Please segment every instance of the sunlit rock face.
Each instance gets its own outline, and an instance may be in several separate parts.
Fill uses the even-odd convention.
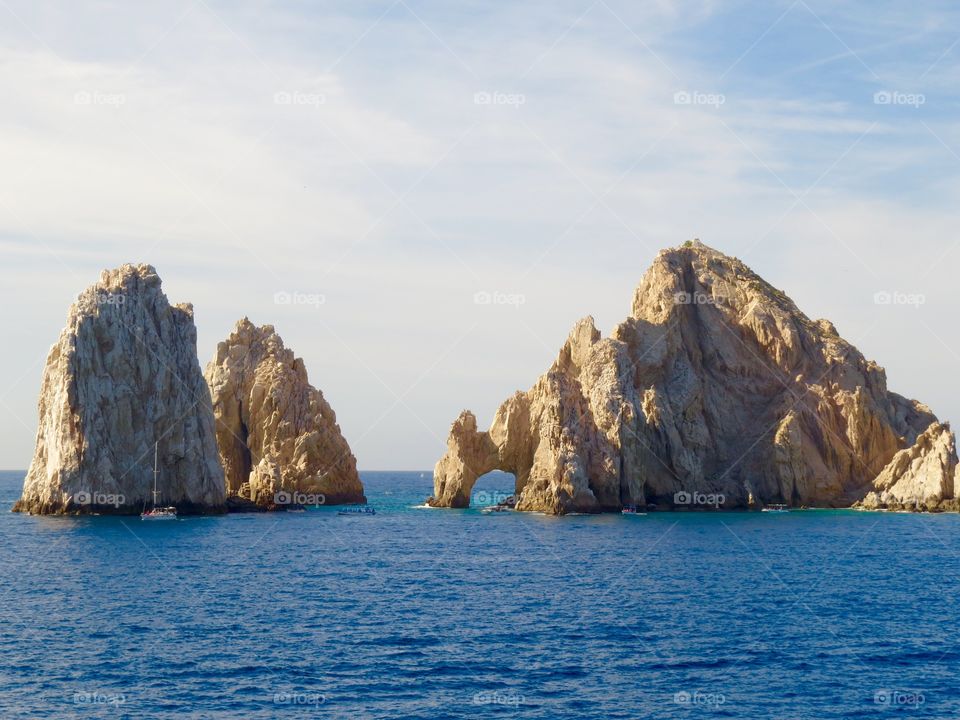
[[[698,497],[717,497],[725,508],[780,502],[793,505],[848,506],[876,492],[870,504],[905,503],[918,494],[928,506],[952,506],[957,462],[952,434],[925,405],[888,391],[884,370],[843,339],[829,321],[808,319],[785,294],[768,284],[741,262],[695,241],[660,253],[635,292],[631,315],[604,339],[590,317],[577,322],[552,366],[526,393],[516,393],[500,406],[488,431],[478,430],[475,416],[466,410],[451,427],[447,451],[435,467],[432,506],[465,507],[477,477],[496,468],[516,475],[517,509],[555,513],[615,511],[626,505],[655,504],[664,508],[695,505]]]
[[[35,452],[16,511],[39,513],[139,513],[153,498],[155,443],[158,469],[158,503],[177,506],[181,512],[222,512],[225,500],[224,476],[217,453],[210,397],[199,366],[192,305],[170,305],[161,288],[161,280],[151,265],[126,265],[102,273],[99,282],[85,290],[69,310],[67,324],[46,360],[39,401],[39,424]]]
[[[336,421],[336,415],[319,390],[310,385],[303,361],[287,348],[271,325],[257,326],[245,318],[238,322],[230,336],[218,345],[216,356],[206,369],[206,378],[211,391],[216,422],[216,437],[225,473],[228,494],[250,500],[261,506],[270,507],[302,503],[365,503],[364,491],[357,471],[356,460]]]

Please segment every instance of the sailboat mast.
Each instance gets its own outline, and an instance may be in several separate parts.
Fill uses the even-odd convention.
[[[159,471],[158,468],[158,442],[156,442],[155,445],[154,478],[154,485],[153,494],[154,508],[157,504],[158,489],[157,491],[157,480]]]

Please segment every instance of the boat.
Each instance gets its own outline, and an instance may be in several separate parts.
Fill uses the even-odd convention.
[[[785,513],[790,511],[787,505],[783,504],[773,504],[763,507],[761,512]]]
[[[362,506],[364,507],[347,508],[339,510],[337,514],[345,516],[374,515],[376,514],[375,508],[368,506]]]
[[[144,509],[141,515],[141,519],[154,521],[159,520],[177,520],[177,509],[171,506],[165,507],[157,507],[157,500],[159,493],[157,485],[157,481],[159,473],[158,464],[158,443],[155,443],[154,477],[153,502],[153,507],[149,510]]]
[[[481,508],[481,513],[486,514],[494,513],[505,512],[512,509],[504,505],[498,504],[496,505],[488,506]]]
[[[637,506],[633,505],[625,505],[621,510],[621,514],[628,515],[646,515],[646,512],[642,512],[638,510]]]

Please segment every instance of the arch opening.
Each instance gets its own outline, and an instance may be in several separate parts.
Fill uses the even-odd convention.
[[[521,485],[515,474],[501,470],[493,470],[478,477],[474,483],[469,496],[469,507],[480,508],[498,505],[504,505],[512,507],[515,503],[522,489]]]

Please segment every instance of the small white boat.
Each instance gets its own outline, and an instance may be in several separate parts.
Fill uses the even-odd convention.
[[[788,506],[784,504],[772,504],[762,508],[762,512],[783,513],[790,512]]]
[[[141,514],[141,519],[153,521],[162,520],[177,520],[177,509],[171,506],[161,507],[157,507],[157,500],[159,493],[157,486],[157,480],[159,472],[158,465],[158,443],[155,443],[154,479],[153,500],[153,507],[149,510],[144,510]]]
[[[376,515],[375,508],[368,506],[361,506],[363,507],[347,508],[338,511],[337,515],[346,516]]]
[[[498,504],[481,508],[481,513],[486,514],[506,512],[511,508]]]

